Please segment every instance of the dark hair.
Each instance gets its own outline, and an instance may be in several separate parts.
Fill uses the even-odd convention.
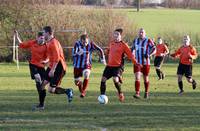
[[[45,26],[43,29],[44,31],[49,33],[51,35],[53,32],[52,28],[50,27],[52,26]]]
[[[38,37],[43,36],[43,32],[41,31],[40,32],[39,31],[37,35]]]
[[[82,34],[80,37],[81,40],[86,40],[87,37],[88,39],[88,35],[86,34]]]
[[[121,28],[117,28],[119,29],[115,29],[115,31],[119,32],[121,35],[123,31],[123,29]]]

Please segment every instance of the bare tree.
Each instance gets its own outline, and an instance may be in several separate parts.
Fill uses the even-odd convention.
[[[137,0],[137,12],[141,11],[140,10],[140,5],[141,1],[139,0]]]

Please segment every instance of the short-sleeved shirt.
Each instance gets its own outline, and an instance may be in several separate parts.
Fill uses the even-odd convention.
[[[146,37],[143,39],[138,38],[134,39],[132,46],[132,52],[134,55],[136,59],[137,63],[141,64],[142,65],[150,65],[150,58],[147,56],[149,56],[151,52],[153,52],[156,48],[153,41],[150,39],[147,38],[149,37]]]
[[[127,43],[126,43],[122,41],[119,42],[111,41],[109,45],[108,61],[108,62],[107,66],[114,67],[116,67],[123,66],[124,62],[123,59],[125,54],[127,55],[128,59],[132,60],[133,63],[136,63],[136,61],[132,54],[130,49]]]
[[[167,52],[168,51],[168,47],[164,44],[157,44],[156,47],[156,56],[161,56],[161,54]]]

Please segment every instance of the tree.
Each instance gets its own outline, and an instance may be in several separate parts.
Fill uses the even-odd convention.
[[[140,0],[137,0],[137,12],[141,11],[140,10]]]

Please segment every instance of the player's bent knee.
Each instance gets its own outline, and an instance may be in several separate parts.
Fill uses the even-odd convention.
[[[90,69],[86,69],[83,71],[83,75],[85,79],[89,79],[90,73],[91,72]]]
[[[106,77],[102,77],[101,82],[106,82],[107,78]]]
[[[119,81],[119,77],[113,77],[113,81],[114,83],[118,83]]]
[[[49,86],[48,89],[49,94],[50,93],[54,93],[55,91],[55,87],[53,87]]]
[[[38,73],[34,75],[35,79],[35,81],[41,84],[42,82],[41,77],[39,73]]]

